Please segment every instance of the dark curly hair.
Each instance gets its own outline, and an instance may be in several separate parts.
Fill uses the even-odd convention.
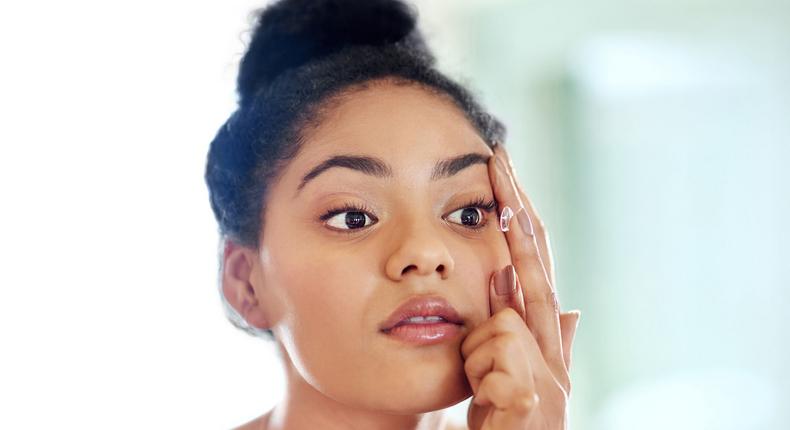
[[[262,229],[269,185],[276,180],[290,160],[296,156],[310,130],[315,129],[327,112],[344,98],[381,80],[386,80],[398,85],[414,85],[451,101],[461,109],[484,141],[490,146],[504,141],[506,130],[503,124],[483,109],[468,90],[436,70],[435,59],[417,26],[417,12],[414,6],[400,0],[281,0],[257,11],[255,28],[247,50],[240,64],[237,81],[238,107],[220,128],[210,145],[205,173],[212,210],[218,223],[221,250],[226,240],[255,249],[259,248],[259,236]],[[227,302],[221,291],[222,258],[220,250],[220,292],[228,317],[234,325],[254,335],[272,332],[251,327]]]

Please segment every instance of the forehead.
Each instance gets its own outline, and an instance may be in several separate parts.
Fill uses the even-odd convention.
[[[381,80],[367,88],[350,92],[337,99],[322,116],[320,124],[308,135],[300,152],[302,160],[305,164],[315,163],[330,155],[341,153],[362,154],[381,158],[398,170],[422,163],[427,164],[450,155],[472,152],[488,152],[488,147],[461,110],[449,99],[433,93],[416,85],[399,85]]]

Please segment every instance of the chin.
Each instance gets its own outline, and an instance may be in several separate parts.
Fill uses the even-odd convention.
[[[382,409],[392,413],[401,414],[408,414],[425,413],[439,410],[447,408],[457,404],[469,398],[472,394],[471,390],[465,382],[455,387],[442,387],[445,389],[433,389],[423,386],[418,388],[409,395],[398,398],[391,397],[383,399]]]
[[[379,407],[393,413],[423,413],[442,409],[452,406],[469,398],[473,394],[465,375],[460,355],[443,360],[439,360],[428,358],[409,363],[402,363],[388,372],[388,377],[377,377],[377,390],[381,394]]]

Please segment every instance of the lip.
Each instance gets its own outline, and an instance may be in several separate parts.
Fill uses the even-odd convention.
[[[404,324],[410,326],[425,326],[429,328],[432,326],[459,326],[464,324],[464,320],[452,305],[445,298],[438,296],[415,296],[406,301],[397,308],[385,321],[380,324],[380,331],[387,333],[391,332],[395,328],[405,327],[399,323],[409,318],[420,316],[424,317],[429,316],[440,316],[447,322],[427,324]]]
[[[439,322],[435,323],[421,324],[411,323],[398,325],[393,328],[383,332],[388,337],[401,342],[418,346],[424,346],[437,344],[455,339],[462,333],[462,326],[457,324],[445,322]]]

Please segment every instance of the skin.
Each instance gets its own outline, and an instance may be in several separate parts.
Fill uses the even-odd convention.
[[[285,398],[271,411],[239,428],[246,429],[348,428],[407,429],[448,429],[442,410],[475,394],[475,402],[469,409],[469,428],[564,428],[565,405],[569,391],[569,352],[578,314],[559,314],[559,308],[536,299],[553,290],[553,276],[547,238],[535,213],[506,167],[497,173],[494,154],[453,102],[414,86],[398,86],[384,79],[341,100],[306,137],[303,147],[270,188],[259,250],[228,243],[224,254],[223,293],[250,325],[273,330],[282,355],[287,384]],[[409,346],[380,333],[380,324],[404,301],[416,295],[438,295],[447,299],[466,320],[455,340],[428,346]],[[527,209],[537,224],[534,237],[498,231],[498,213],[479,210],[482,227],[478,231],[462,225],[460,214],[476,198]],[[343,166],[327,169],[298,190],[303,178],[312,168],[333,155],[364,155],[384,161],[392,169],[390,177],[375,177]],[[518,276],[535,284],[535,295],[522,293],[521,282],[509,296],[497,296],[490,285],[493,274],[513,262]],[[482,154],[487,162],[473,164],[446,178],[430,179],[436,161],[469,153]],[[348,203],[365,207],[365,227],[343,234],[345,212],[323,221],[319,218],[328,211]],[[548,400],[534,402],[535,395]]]

